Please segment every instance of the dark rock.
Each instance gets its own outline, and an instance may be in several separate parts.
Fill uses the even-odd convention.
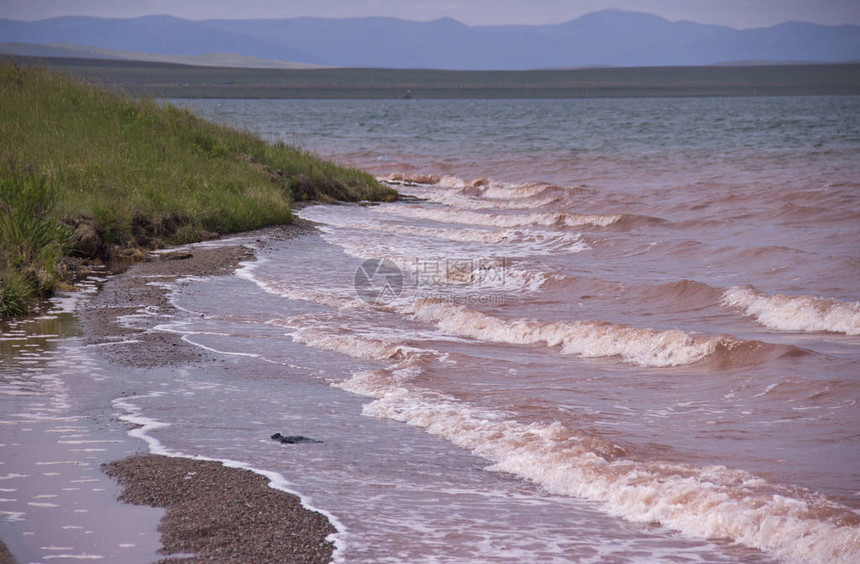
[[[276,433],[271,436],[271,439],[287,444],[312,443],[322,443],[323,441],[318,440],[311,438],[303,436],[286,436]]]

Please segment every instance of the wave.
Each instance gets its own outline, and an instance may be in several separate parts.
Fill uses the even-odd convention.
[[[607,227],[625,220],[636,219],[631,216],[619,215],[579,214],[564,212],[524,214],[488,214],[471,211],[448,208],[406,205],[408,206],[383,206],[375,208],[377,212],[447,223],[509,228],[533,226],[550,226],[559,228],[582,227]]]
[[[480,178],[469,180],[449,175],[418,174],[402,173],[392,173],[378,178],[384,182],[416,187],[421,186],[438,186],[458,190],[463,193],[501,199],[522,198],[530,198],[547,190],[562,189],[554,184],[538,182],[522,183],[508,183],[490,178]]]
[[[720,369],[754,365],[787,355],[802,355],[808,352],[796,347],[740,339],[726,335],[706,336],[693,335],[677,329],[665,330],[635,327],[599,321],[542,321],[520,318],[505,318],[480,312],[462,305],[471,301],[454,299],[455,295],[439,297],[437,292],[418,292],[415,299],[400,300],[385,307],[375,307],[408,315],[417,320],[434,326],[446,334],[488,342],[518,345],[536,345],[559,349],[562,354],[575,355],[585,358],[620,358],[623,362],[649,368],[683,366],[705,361]],[[254,280],[268,291],[282,296],[331,306],[342,310],[368,307],[358,298],[335,298],[331,293],[287,287],[269,281]],[[335,341],[344,347],[359,346],[354,332],[334,338],[325,348],[364,358],[387,360],[394,358],[398,346],[379,357],[371,357],[348,350],[334,349]],[[517,288],[537,289],[546,282],[545,277],[528,278],[516,281]]]
[[[431,185],[438,184],[443,175],[411,173],[392,173],[387,175],[379,176],[379,180],[390,184],[411,186],[422,185]]]
[[[557,185],[540,182],[518,183],[510,183],[488,178],[481,178],[469,181],[453,176],[446,176],[439,180],[438,185],[453,190],[461,194],[489,200],[514,200],[531,199],[539,196],[543,196],[553,193],[558,194],[567,191]]]
[[[379,178],[385,182],[404,185],[416,189],[421,196],[429,198],[436,202],[467,209],[531,209],[544,207],[557,202],[578,191],[577,187],[567,188],[547,183],[511,183],[489,178],[482,178],[467,180],[453,176],[436,176],[395,174]],[[423,180],[432,182],[419,182]]]
[[[327,206],[315,206],[302,209],[301,214],[303,218],[334,227],[370,231],[376,231],[421,238],[456,242],[494,244],[501,243],[506,244],[505,251],[510,254],[512,244],[516,245],[529,254],[545,254],[563,252],[571,253],[584,251],[589,248],[579,233],[545,231],[533,229],[458,228],[454,229],[422,227],[413,225],[370,220]],[[449,252],[462,253],[462,249],[453,249]],[[387,238],[386,244],[391,243],[393,239]]]
[[[342,353],[355,358],[370,360],[402,360],[409,355],[413,356],[422,351],[414,347],[408,346],[396,341],[357,335],[351,332],[339,332],[334,328],[326,326],[314,325],[302,326],[304,315],[284,322],[272,323],[284,327],[293,327],[294,331],[290,335],[293,340],[319,349]]]
[[[554,494],[578,497],[598,502],[606,512],[637,522],[657,522],[691,536],[702,538],[726,538],[770,553],[788,562],[821,563],[849,563],[860,548],[860,518],[856,513],[813,492],[775,485],[745,471],[718,466],[698,466],[655,460],[638,460],[625,448],[598,436],[567,427],[558,422],[523,424],[507,413],[478,407],[419,385],[432,362],[442,359],[435,351],[418,349],[392,341],[340,334],[335,328],[317,327],[298,330],[292,337],[311,346],[341,352],[356,357],[393,362],[390,367],[356,372],[347,380],[332,385],[375,400],[364,407],[364,414],[404,422],[447,440],[493,463],[488,470],[503,471],[534,482]]]
[[[290,281],[260,275],[258,271],[270,261],[264,257],[258,257],[257,262],[249,262],[235,272],[236,277],[247,280],[269,294],[285,298],[315,303],[338,309],[348,309],[361,308],[366,305],[360,298],[345,294],[341,288],[334,287],[330,288],[320,287],[307,288],[306,286],[298,285]]]
[[[429,298],[416,301],[407,311],[417,319],[435,325],[444,332],[490,342],[523,345],[543,345],[549,347],[560,347],[563,354],[573,354],[586,358],[619,357],[626,362],[645,367],[666,367],[693,364],[718,353],[721,357],[730,356],[733,351],[748,348],[748,342],[726,336],[693,336],[679,330],[658,330],[647,328],[639,328],[596,321],[546,322],[528,319],[507,319],[483,313],[441,300]]]
[[[688,310],[693,311],[718,306],[724,290],[698,281],[686,279],[660,284],[629,284],[592,277],[561,274],[546,275],[546,283],[540,288],[545,296],[558,296],[559,301],[566,301],[572,298],[587,299],[602,295],[611,296],[615,299],[621,299],[647,305],[652,310],[658,308],[662,311],[669,309],[676,311]]]
[[[377,398],[364,409],[366,414],[401,421],[428,431],[493,462],[492,470],[508,472],[539,484],[551,493],[579,497],[599,502],[607,512],[637,522],[658,522],[688,535],[703,538],[725,538],[766,551],[789,562],[824,563],[852,562],[860,547],[860,529],[856,513],[820,497],[785,491],[749,473],[719,466],[697,467],[691,465],[638,461],[616,455],[625,452],[621,447],[597,449],[592,441],[558,423],[527,425],[476,409],[453,399],[412,392],[405,386],[387,382],[383,371],[358,373],[341,388]]]
[[[771,329],[791,331],[822,332],[835,332],[850,335],[860,335],[860,302],[845,302],[833,299],[807,296],[790,296],[780,294],[769,296],[750,287],[740,287],[734,286],[725,291],[722,298],[722,303],[727,306],[738,308],[761,324]]]
[[[688,279],[681,280],[652,286],[650,286],[642,292],[652,299],[664,300],[677,303],[702,306],[717,302],[721,293],[721,289],[713,287],[705,283]]]
[[[462,191],[443,188],[425,188],[419,195],[434,202],[457,208],[477,210],[525,210],[548,207],[553,204],[557,204],[563,200],[563,195],[559,194],[554,195],[541,193],[533,197],[527,198],[518,198],[506,200],[502,199],[483,199]]]

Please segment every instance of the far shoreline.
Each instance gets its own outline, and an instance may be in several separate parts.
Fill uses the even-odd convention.
[[[270,69],[195,66],[171,63],[79,58],[12,56],[18,64],[44,66],[60,72],[139,96],[168,99],[197,98],[230,99],[401,99],[405,103],[414,99],[561,99],[594,98],[786,96],[860,95],[860,63],[737,64],[694,66],[629,67],[602,67],[500,71],[461,71],[421,69],[360,68]]]

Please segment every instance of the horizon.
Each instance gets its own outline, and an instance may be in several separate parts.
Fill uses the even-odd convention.
[[[167,13],[155,13],[124,17],[99,16],[78,14],[70,14],[32,20],[17,20],[10,18],[0,18],[9,21],[29,22],[31,23],[56,19],[85,17],[114,20],[129,20],[147,18],[171,18],[179,20],[196,22],[217,21],[270,21],[304,19],[354,20],[367,19],[388,19],[414,23],[430,23],[445,20],[450,20],[470,28],[493,27],[511,27],[515,26],[536,27],[566,24],[590,15],[606,12],[632,13],[655,16],[672,23],[684,22],[722,27],[726,27],[740,31],[747,29],[762,29],[790,23],[800,23],[835,27],[849,25],[860,26],[860,23],[824,24],[807,20],[790,19],[781,21],[770,25],[741,28],[729,25],[683,19],[677,20],[670,19],[655,13],[639,10],[613,8],[599,9],[567,20],[543,24],[518,23],[484,24],[471,24],[450,16],[441,16],[430,19],[413,19],[402,17],[378,15],[334,17],[318,16],[301,16],[265,18],[259,17],[204,17],[200,18],[184,17]]]
[[[574,2],[560,2],[556,0],[534,0],[524,7],[523,3],[515,0],[456,2],[437,3],[418,0],[395,2],[388,0],[369,1],[325,0],[310,6],[281,5],[273,0],[250,0],[239,7],[229,2],[186,2],[179,6],[159,0],[148,0],[141,2],[73,1],[46,0],[35,2],[20,0],[2,0],[4,19],[30,22],[56,18],[81,16],[115,19],[129,19],[151,16],[167,16],[191,21],[214,20],[270,20],[303,18],[345,19],[382,17],[417,22],[427,22],[448,18],[470,27],[562,24],[592,13],[613,10],[650,14],[674,22],[682,21],[730,27],[738,30],[770,27],[784,23],[797,22],[825,25],[860,25],[860,3],[849,0],[827,0],[823,2],[810,2],[802,0],[731,0],[699,2],[692,6],[681,0],[586,0]]]

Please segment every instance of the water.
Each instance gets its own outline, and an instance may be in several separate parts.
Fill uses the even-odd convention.
[[[338,528],[336,558],[344,562],[523,561],[642,562],[853,562],[860,554],[860,409],[860,97],[611,100],[379,101],[180,101],[210,119],[248,127],[274,141],[296,142],[326,157],[371,171],[419,200],[376,206],[312,206],[299,212],[320,225],[320,232],[269,246],[234,276],[192,280],[176,285],[171,299],[180,311],[157,327],[218,354],[219,363],[124,375],[135,380],[135,396],[116,397],[105,410],[147,425],[142,432],[156,451],[234,460],[279,475],[283,484],[332,516]],[[267,438],[275,432],[320,438],[322,444],[282,445]]]
[[[119,487],[101,471],[98,465],[134,454],[141,446],[127,437],[127,428],[114,421],[110,401],[134,384],[122,380],[80,339],[77,321],[73,314],[75,303],[96,291],[97,276],[85,283],[78,294],[57,299],[48,312],[36,318],[0,323],[0,537],[19,562],[48,562],[56,559],[116,562],[155,562],[160,544],[156,528],[164,510],[116,504]]]

